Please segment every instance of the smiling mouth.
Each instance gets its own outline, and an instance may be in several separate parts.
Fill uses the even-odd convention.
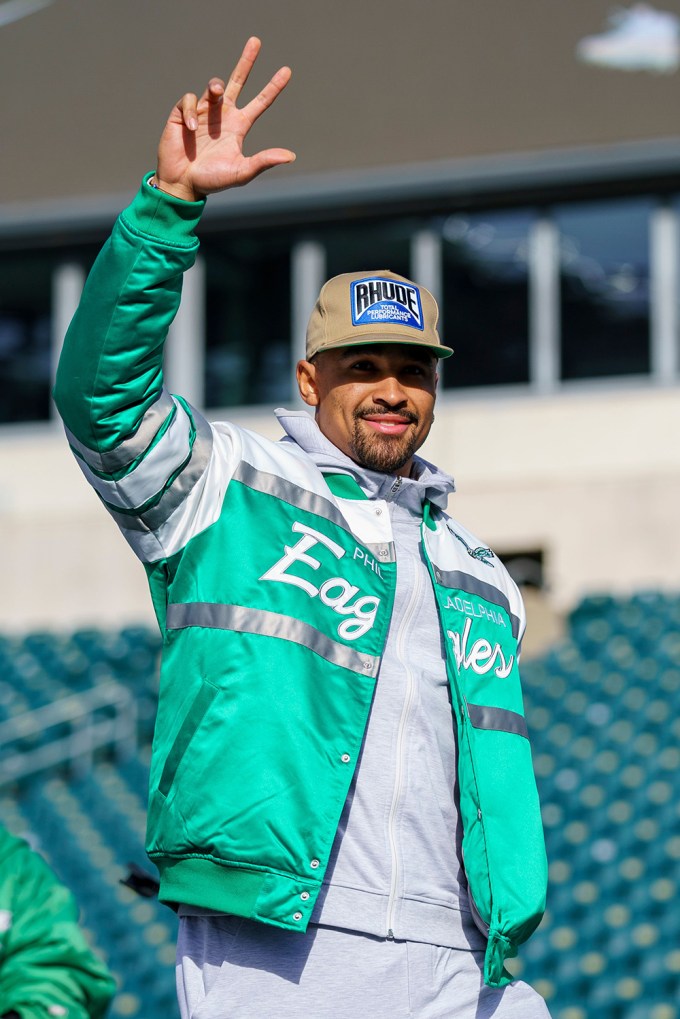
[[[398,415],[384,414],[381,415],[375,414],[363,415],[361,417],[371,429],[379,434],[399,436],[403,435],[408,429],[415,422],[409,418]]]

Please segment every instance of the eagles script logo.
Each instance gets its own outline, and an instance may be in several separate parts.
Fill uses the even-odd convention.
[[[374,624],[380,599],[370,595],[361,595],[360,589],[340,576],[330,576],[316,584],[309,580],[322,565],[321,560],[309,554],[313,548],[318,554],[324,547],[338,560],[345,556],[345,550],[326,535],[303,523],[295,522],[292,527],[293,531],[302,535],[294,546],[284,545],[284,556],[266,571],[260,579],[292,585],[301,589],[311,598],[319,598],[321,602],[339,615],[347,617],[337,627],[338,635],[346,640],[355,640],[369,631]],[[365,556],[358,547],[353,558],[363,559],[363,565],[370,568],[380,576],[379,567],[366,561]],[[295,563],[307,568],[307,578],[290,572]]]
[[[500,679],[506,679],[510,674],[514,664],[514,654],[507,659],[499,642],[492,645],[486,638],[480,638],[470,644],[470,633],[472,626],[472,619],[467,618],[462,633],[455,631],[447,630],[447,635],[451,642],[454,659],[459,670],[465,670],[470,669],[478,675],[486,675],[491,672]]]

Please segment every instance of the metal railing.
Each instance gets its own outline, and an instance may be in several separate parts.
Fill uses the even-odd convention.
[[[47,705],[0,722],[0,788],[59,765],[68,766],[75,774],[81,774],[91,767],[96,749],[110,747],[118,757],[128,757],[137,747],[137,708],[133,693],[118,683],[108,682],[83,692],[67,696]]]

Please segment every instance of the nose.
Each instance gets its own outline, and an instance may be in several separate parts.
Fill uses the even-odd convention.
[[[372,395],[375,403],[394,409],[404,406],[408,401],[408,396],[396,375],[386,374],[376,386]]]

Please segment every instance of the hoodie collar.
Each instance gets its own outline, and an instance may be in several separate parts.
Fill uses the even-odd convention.
[[[442,509],[446,509],[449,495],[456,489],[453,478],[419,456],[414,457],[414,477],[404,478],[396,499],[394,491],[395,475],[370,470],[357,464],[331,443],[321,432],[312,416],[307,411],[290,411],[279,407],[275,412],[278,420],[286,434],[280,441],[299,447],[322,471],[348,474],[356,480],[368,498],[390,499],[401,502],[417,503],[419,507],[427,500]]]

